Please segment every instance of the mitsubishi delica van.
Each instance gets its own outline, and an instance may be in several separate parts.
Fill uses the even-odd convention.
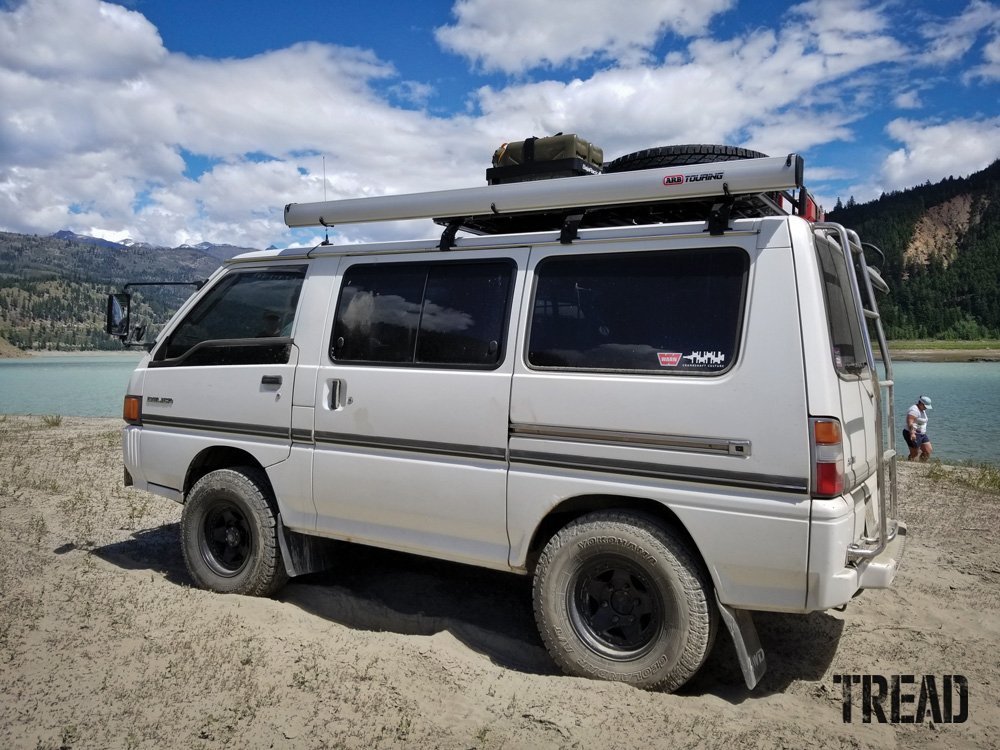
[[[803,159],[718,146],[676,146],[638,152],[603,165],[600,173],[506,181],[468,189],[287,205],[284,217],[290,228],[429,217],[444,227],[427,240],[252,252],[227,262],[173,315],[131,377],[124,405],[125,484],[182,503],[181,544],[190,575],[199,586],[221,593],[273,596],[290,577],[331,566],[330,540],[343,540],[531,576],[537,628],[552,658],[569,674],[673,691],[699,671],[721,627],[733,639],[748,688],[759,682],[766,663],[753,623],[753,611],[804,613],[842,606],[863,590],[890,587],[901,558],[906,529],[896,512],[891,366],[874,292],[885,287],[856,234],[823,219],[803,184]],[[109,330],[129,339],[129,298],[114,294],[109,302]],[[337,553],[335,565],[350,565],[348,546]]]

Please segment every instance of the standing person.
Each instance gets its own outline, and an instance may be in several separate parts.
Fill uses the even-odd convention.
[[[927,411],[931,409],[931,398],[921,395],[915,404],[908,409],[906,419],[906,425],[903,430],[903,436],[909,448],[909,455],[908,460],[912,461],[919,456],[919,460],[923,462],[928,460],[932,451],[932,446],[927,431],[928,416]]]

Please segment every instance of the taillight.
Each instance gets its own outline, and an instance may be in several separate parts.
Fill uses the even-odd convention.
[[[803,203],[802,215],[807,221],[812,222],[823,221],[825,218],[825,213],[822,209],[809,194],[804,191],[801,199]]]
[[[823,497],[834,497],[844,493],[844,455],[841,425],[837,419],[811,419],[812,433],[812,449],[814,460],[813,483],[813,495]]]
[[[141,396],[126,395],[124,399],[123,408],[123,417],[124,421],[130,424],[137,425],[141,424]]]

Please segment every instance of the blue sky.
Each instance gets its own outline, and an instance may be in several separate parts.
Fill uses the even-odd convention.
[[[284,203],[481,185],[493,150],[502,142],[562,131],[576,133],[604,147],[606,158],[671,143],[727,143],[774,154],[803,153],[807,183],[829,208],[838,199],[868,200],[888,191],[978,171],[1000,157],[1000,4],[983,0],[809,0],[797,3],[741,0],[428,0],[355,2],[228,0],[0,0],[0,230],[44,234],[64,229],[115,239],[130,238],[168,245],[206,241],[255,247],[312,243],[317,234],[283,227]],[[336,228],[330,239],[347,242],[434,234],[426,223]]]

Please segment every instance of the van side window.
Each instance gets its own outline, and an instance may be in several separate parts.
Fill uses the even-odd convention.
[[[343,280],[330,351],[331,359],[340,362],[493,367],[501,363],[504,336],[509,310],[514,267],[512,262],[492,262],[419,264],[359,264],[348,269]]]
[[[154,366],[268,364],[287,363],[290,351],[290,334],[305,273],[305,267],[285,267],[278,269],[235,271],[228,274],[195,305],[156,353]]]
[[[720,374],[737,360],[750,258],[740,248],[721,248],[710,250],[553,257],[538,263],[528,348],[528,364],[533,367],[694,375]]]
[[[867,363],[864,335],[855,304],[851,280],[842,249],[838,244],[819,238],[816,243],[817,253],[821,269],[824,297],[832,346],[833,362],[839,373],[858,373]]]

